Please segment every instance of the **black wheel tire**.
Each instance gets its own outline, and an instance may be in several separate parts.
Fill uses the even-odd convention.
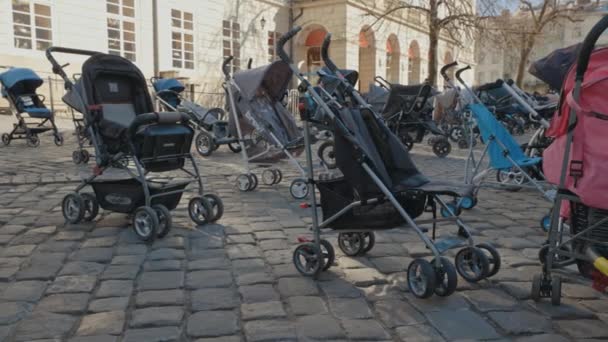
[[[440,257],[441,266],[438,270],[435,265],[435,259],[431,260],[431,264],[435,270],[437,277],[436,287],[434,293],[441,297],[445,297],[449,296],[455,292],[458,283],[458,279],[457,272],[454,265],[445,257]]]
[[[83,199],[84,203],[85,213],[83,219],[85,222],[89,222],[94,220],[98,214],[99,212],[99,204],[94,194],[90,193],[85,193],[81,195]]]
[[[158,233],[158,229],[159,225],[157,214],[155,210],[150,207],[144,206],[137,208],[133,215],[132,221],[133,229],[136,235],[143,241],[148,242],[152,242],[156,237]]]
[[[212,215],[212,209],[208,201],[202,197],[197,196],[192,198],[189,202],[188,207],[188,212],[191,219],[194,222],[198,225],[203,225],[209,222]]]
[[[436,141],[432,148],[435,155],[440,158],[444,158],[448,156],[451,152],[452,147],[451,146],[451,145],[447,139],[441,139],[437,141]]]
[[[74,164],[78,165],[82,163],[82,155],[81,151],[77,150],[76,150],[72,152],[72,160]]]
[[[323,256],[323,260],[324,264],[323,263],[322,271],[326,271],[334,264],[335,260],[335,251],[331,243],[325,239],[321,239],[320,242],[321,248],[321,252]]]
[[[522,188],[521,186],[515,185],[509,185],[509,183],[505,183],[506,179],[507,178],[503,178],[503,172],[505,171],[497,170],[496,171],[496,180],[497,182],[505,185],[505,190],[512,192],[516,192],[521,190]]]
[[[8,133],[4,133],[3,135],[2,133],[2,143],[6,146],[10,145],[11,139],[10,135]]]
[[[266,169],[262,172],[262,176],[261,176],[263,184],[268,186],[273,185],[276,183],[277,175],[274,171],[273,169]]]
[[[32,147],[38,147],[40,144],[40,138],[36,135],[34,134],[27,138],[27,146]]]
[[[418,298],[428,298],[433,295],[436,289],[437,279],[436,273],[432,265],[424,259],[414,259],[409,265],[407,271],[407,282],[411,293]]]
[[[458,147],[461,149],[468,149],[469,147],[469,142],[464,139],[462,139],[458,141]]]
[[[220,197],[214,194],[209,193],[203,196],[208,202],[210,204],[212,217],[210,218],[210,222],[217,222],[223,215],[224,211],[224,207],[223,202]]]
[[[541,292],[542,276],[543,275],[537,274],[533,276],[531,287],[531,299],[536,302],[539,302],[541,298]]]
[[[66,221],[71,224],[75,224],[80,222],[83,220],[85,213],[85,206],[84,201],[81,195],[74,192],[75,193],[70,193],[65,196],[62,201],[62,213]]]
[[[232,142],[227,144],[230,150],[234,153],[240,153],[242,150],[240,143],[238,141],[236,142]]]
[[[90,159],[90,155],[88,151],[83,149],[83,150],[80,151],[81,155],[81,163],[86,164],[88,163]]]
[[[248,191],[254,191],[257,187],[259,183],[258,184],[258,179],[256,175],[254,173],[250,173],[248,176],[250,179],[250,186]]]
[[[296,269],[297,269],[299,273],[305,276],[311,277],[315,277],[322,271],[323,265],[323,257],[320,250],[315,244],[311,243],[305,243],[297,246],[293,253],[292,260]]]
[[[306,181],[305,179],[301,178],[295,178],[290,185],[289,190],[291,195],[294,199],[301,200],[307,197],[310,191],[310,189],[309,185]]]
[[[487,253],[486,256],[488,260],[490,268],[488,273],[486,277],[488,278],[493,276],[497,274],[501,267],[501,259],[500,255],[495,247],[490,244],[486,243],[479,243],[476,247]]]
[[[487,277],[489,273],[489,262],[484,252],[478,248],[474,247],[465,247],[456,254],[454,264],[459,275],[468,282],[475,283]]]
[[[373,232],[365,232],[360,234],[364,235],[363,236],[364,240],[364,247],[360,255],[364,255],[368,252],[372,250],[375,244],[375,233]]]
[[[199,154],[204,157],[210,156],[215,149],[215,143],[213,137],[207,132],[201,130],[197,136],[196,135],[195,141],[196,149]]]
[[[62,135],[58,133],[58,134],[54,136],[54,142],[56,146],[62,146],[64,143],[64,139],[63,135]]]
[[[278,169],[273,169],[273,174],[274,172],[276,176],[276,180],[275,184],[279,184],[282,181],[283,177],[282,172]]]
[[[357,256],[361,254],[365,247],[365,243],[364,238],[362,233],[339,233],[338,238],[338,245],[340,249],[345,255],[350,256]]]
[[[317,153],[319,158],[321,159],[328,169],[335,169],[337,166],[335,158],[335,151],[334,153],[335,146],[333,140],[329,140],[322,143],[319,147]]]
[[[561,277],[556,275],[553,275],[551,279],[551,301],[552,305],[557,306],[561,305],[561,292],[562,284]]]
[[[592,274],[595,269],[595,268],[592,263],[583,260],[577,259],[576,261],[576,265],[579,272],[582,276],[588,279],[592,279]]]
[[[236,179],[236,187],[242,192],[246,192],[250,191],[251,185],[251,178],[247,175],[249,174],[240,174]]]
[[[159,224],[158,226],[157,235],[158,238],[162,238],[166,236],[170,231],[172,227],[172,217],[171,213],[167,207],[161,204],[157,204],[152,206],[155,211],[156,212]]]
[[[464,129],[460,126],[455,126],[449,130],[448,135],[449,139],[456,143],[460,140],[461,140],[464,135]]]

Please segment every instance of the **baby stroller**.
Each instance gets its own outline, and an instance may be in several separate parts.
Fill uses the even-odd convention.
[[[412,293],[417,297],[426,298],[432,295],[447,296],[455,291],[457,284],[457,272],[470,281],[478,281],[498,273],[500,256],[492,246],[480,244],[476,246],[465,224],[455,215],[438,221],[455,221],[459,228],[459,236],[434,241],[426,235],[413,219],[429,208],[433,211],[439,206],[446,207],[439,195],[455,197],[468,193],[471,188],[430,182],[426,177],[419,173],[412,161],[406,148],[362,99],[350,84],[345,81],[327,54],[331,35],[328,33],[322,46],[322,56],[327,66],[341,79],[348,90],[348,95],[361,105],[349,108],[341,105],[338,101],[325,101],[305,77],[297,72],[297,66],[290,64],[305,89],[333,121],[337,164],[344,177],[321,180],[311,184],[313,191],[318,184],[324,222],[318,223],[316,196],[311,196],[313,241],[300,239],[302,243],[294,250],[293,259],[296,268],[302,275],[315,277],[332,265],[335,255],[333,248],[329,242],[320,238],[322,228],[331,228],[339,231],[338,243],[344,253],[351,256],[364,254],[373,247],[374,229],[390,229],[406,223],[418,234],[435,258],[431,263],[421,258],[413,260],[407,271],[408,284]],[[280,39],[277,48],[281,59],[287,63],[291,60],[284,50],[284,44],[301,30],[298,26]],[[456,255],[456,267],[446,258],[441,256],[448,249],[463,247]],[[312,152],[308,135],[305,134],[307,165],[312,170]],[[305,121],[305,132],[309,131],[309,124]],[[433,219],[426,223],[435,223],[439,220]],[[433,225],[433,239],[436,232]]]
[[[230,113],[229,120],[229,129],[232,136],[237,136],[241,149],[245,172],[236,177],[236,186],[241,191],[252,191],[258,186],[258,178],[251,170],[251,162],[267,168],[262,173],[262,180],[265,185],[271,185],[278,184],[283,178],[282,172],[277,168],[269,168],[268,165],[282,159],[286,158],[300,171],[301,177],[294,179],[289,188],[290,194],[297,199],[302,199],[308,196],[309,190],[307,173],[295,158],[302,152],[304,145],[304,138],[292,115],[286,109],[281,102],[292,76],[292,72],[288,64],[281,61],[277,61],[265,66],[247,70],[238,71],[231,75],[228,67],[234,57],[229,57],[224,62],[222,67],[225,77],[224,87],[226,91]]]
[[[59,133],[54,121],[54,113],[44,105],[45,96],[35,92],[44,82],[32,69],[1,66],[0,67],[8,70],[0,74],[1,95],[9,102],[10,108],[16,117],[18,121],[11,132],[2,134],[2,141],[4,145],[9,145],[13,139],[25,139],[28,146],[32,147],[36,147],[40,145],[40,139],[38,135],[51,130],[53,131],[55,145],[60,146],[64,144],[64,137]]]
[[[605,95],[605,90],[608,85],[605,68],[608,57],[608,48],[600,48],[594,51],[597,41],[608,27],[608,16],[604,16],[592,29],[583,42],[576,65],[571,67],[563,85],[559,110],[555,114],[546,135],[554,137],[554,141],[544,152],[544,168],[548,181],[559,186],[552,211],[548,244],[541,249],[539,254],[542,264],[542,273],[533,278],[531,296],[536,301],[549,296],[553,305],[561,304],[561,278],[553,273],[554,269],[562,268],[575,263],[582,275],[593,279],[593,287],[603,293],[608,286],[608,190],[608,181],[605,176],[607,170],[608,148],[605,138],[608,127],[607,120],[608,106]]]
[[[83,180],[73,193],[66,195],[62,202],[62,213],[67,222],[72,224],[95,219],[100,207],[106,210],[132,215],[132,225],[137,236],[146,242],[168,234],[172,223],[170,210],[175,209],[188,185],[194,181],[198,182],[198,194],[189,201],[188,209],[191,219],[198,224],[216,221],[221,217],[224,208],[218,196],[209,194],[203,195],[202,181],[196,164],[190,153],[193,130],[189,125],[189,116],[181,113],[155,113],[144,77],[135,65],[123,57],[90,51],[56,47],[50,47],[46,54],[53,67],[53,72],[63,78],[67,92],[63,98],[65,104],[84,114],[84,125],[94,145],[96,165],[91,176]],[[70,79],[52,53],[63,53],[90,56],[83,65],[81,78],[75,83]],[[133,163],[134,169],[124,168],[130,178],[100,177],[108,167],[121,159]],[[182,170],[190,178],[182,181],[170,181],[152,178],[148,173],[159,173]],[[79,193],[83,188],[90,185],[95,193]],[[193,172],[185,169],[185,160],[191,161]]]
[[[199,130],[195,140],[195,145],[198,153],[202,156],[210,156],[220,145],[228,145],[231,151],[238,153],[240,152],[240,146],[236,138],[230,137],[228,133],[228,122],[224,120],[225,113],[223,109],[219,108],[214,108],[208,109],[186,99],[181,95],[185,88],[179,80],[172,78],[167,79],[153,77],[151,82],[155,91],[155,97],[161,104],[165,110],[173,112],[179,111],[188,114],[191,118],[191,124]]]

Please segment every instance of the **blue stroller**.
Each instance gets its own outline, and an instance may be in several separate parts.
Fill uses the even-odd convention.
[[[40,141],[39,134],[52,130],[54,137],[54,143],[58,146],[64,145],[64,137],[59,133],[54,121],[54,113],[44,105],[45,98],[42,94],[37,94],[36,90],[43,84],[43,80],[31,69],[6,67],[0,66],[0,68],[7,68],[8,70],[0,74],[1,95],[8,100],[11,109],[18,121],[11,132],[2,134],[2,141],[4,145],[9,145],[13,139],[25,139],[28,146],[35,147],[40,146]]]
[[[178,80],[174,78],[159,78],[153,77],[151,82],[155,91],[155,96],[165,110],[172,112],[184,112],[190,116],[192,126],[200,130],[195,139],[195,145],[198,153],[202,156],[209,156],[222,145],[227,145],[233,153],[239,153],[241,149],[237,139],[229,135],[228,122],[224,120],[225,114],[224,110],[220,108],[205,108],[183,97],[182,94],[185,89],[184,85]]]
[[[212,194],[203,194],[203,184],[196,164],[190,152],[193,133],[188,115],[180,113],[155,112],[145,79],[139,69],[131,62],[123,57],[90,51],[56,47],[47,49],[47,56],[53,67],[53,72],[63,78],[67,91],[62,100],[70,107],[83,114],[85,127],[94,147],[96,164],[92,175],[82,181],[75,191],[65,196],[62,202],[62,212],[66,222],[74,224],[94,220],[100,209],[132,215],[132,226],[136,235],[146,242],[167,235],[172,226],[171,211],[176,208],[188,186],[195,181],[198,185],[197,195],[191,198],[187,208],[191,219],[198,225],[216,221],[222,216],[223,206],[220,198]],[[76,83],[70,79],[52,54],[54,52],[89,56],[82,67],[82,76]],[[129,177],[101,177],[105,171],[117,162],[126,161],[122,174]],[[188,179],[174,180],[158,177],[159,173],[182,171]],[[95,193],[80,193],[86,186],[91,186]],[[187,160],[192,164],[192,170],[184,168]]]

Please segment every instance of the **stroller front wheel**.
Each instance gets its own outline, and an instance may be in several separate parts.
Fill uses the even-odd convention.
[[[38,147],[40,144],[40,138],[36,135],[35,134],[30,136],[27,139],[27,145],[30,147]]]
[[[94,194],[88,193],[83,193],[82,196],[84,203],[85,213],[83,216],[83,220],[87,222],[89,222],[95,219],[95,218],[98,214],[99,210],[99,205],[97,200]]]
[[[335,169],[337,166],[335,157],[334,146],[334,141],[330,140],[324,142],[320,145],[317,153],[319,158],[325,164],[328,169]]]
[[[324,259],[321,251],[315,244],[311,243],[300,244],[294,251],[293,254],[293,261],[294,265],[300,274],[311,277],[316,277],[322,270],[324,266]]]
[[[153,241],[156,237],[158,232],[159,224],[159,219],[156,211],[150,207],[143,206],[138,208],[137,208],[133,216],[132,223],[134,232],[140,239],[144,241],[149,242]]]
[[[2,133],[2,143],[6,146],[8,146],[10,144],[11,140],[11,138],[9,134],[8,133],[4,133],[3,135]]]
[[[437,275],[431,263],[424,259],[414,259],[409,265],[407,271],[407,280],[409,289],[413,295],[419,298],[429,298],[436,291],[437,285]]]
[[[447,156],[451,153],[452,148],[451,145],[447,139],[438,139],[434,144],[432,148],[435,155],[439,157],[439,158],[443,158]]]
[[[229,149],[234,153],[240,153],[242,149],[241,148],[240,144],[237,140],[237,142],[233,142],[229,143],[228,144]]]
[[[82,163],[83,162],[82,157],[81,151],[77,150],[74,150],[72,154],[72,160],[74,164],[78,165]]]
[[[490,271],[489,269],[490,265],[489,261],[485,253],[480,248],[474,247],[467,247],[460,250],[455,257],[455,264],[458,274],[468,282],[475,283],[485,278],[489,275]]]
[[[63,135],[59,134],[56,134],[54,138],[54,142],[56,146],[62,146],[64,143],[64,139]]]
[[[216,149],[216,145],[212,136],[208,133],[202,130],[196,137],[196,147],[197,151],[200,155],[205,157],[210,156],[215,149]]]
[[[162,238],[167,235],[172,227],[172,217],[170,212],[168,208],[161,204],[157,204],[152,207],[156,212],[158,219],[159,224],[158,228],[157,237]]]
[[[66,221],[71,224],[75,224],[81,222],[85,215],[85,205],[83,197],[77,193],[70,193],[63,198],[62,205],[62,213]]]
[[[338,245],[340,249],[345,255],[350,256],[357,256],[363,253],[366,247],[365,236],[361,233],[339,233],[338,238]]]
[[[208,223],[212,218],[213,209],[211,205],[207,199],[202,197],[197,197],[192,198],[189,203],[188,207],[188,211],[191,219],[198,225],[202,225]]]
[[[292,197],[299,200],[303,199],[307,197],[309,193],[309,189],[308,184],[305,179],[299,178],[293,180],[290,186],[289,190]]]
[[[437,281],[434,293],[441,297],[445,297],[449,296],[454,293],[457,287],[458,278],[457,273],[455,267],[448,259],[444,257],[440,257],[441,268],[437,268],[435,265],[435,259],[431,260],[431,265],[435,268],[435,272],[437,276]]]
[[[252,181],[250,177],[246,174],[240,174],[236,179],[236,185],[238,189],[242,192],[245,192],[250,191],[250,188],[252,184]]]
[[[210,205],[211,209],[211,215],[210,222],[215,222],[219,220],[223,215],[224,211],[224,208],[223,203],[220,197],[214,194],[205,194],[203,197],[207,200]]]

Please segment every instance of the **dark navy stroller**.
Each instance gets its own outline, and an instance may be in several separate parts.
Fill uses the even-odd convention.
[[[407,279],[410,290],[417,297],[426,298],[433,295],[448,296],[457,289],[457,272],[467,280],[475,282],[496,274],[500,266],[500,256],[492,246],[485,244],[476,245],[467,227],[457,215],[436,219],[437,206],[450,210],[440,196],[456,197],[469,195],[471,187],[438,182],[432,182],[417,170],[405,147],[348,82],[343,79],[337,68],[327,56],[331,34],[326,36],[321,53],[326,65],[342,80],[348,95],[354,101],[352,107],[347,107],[334,100],[325,101],[305,77],[299,73],[284,50],[284,44],[301,30],[298,26],[279,40],[277,49],[283,61],[288,62],[301,82],[300,87],[306,90],[333,121],[337,165],[344,177],[321,180],[311,183],[313,194],[311,198],[313,240],[300,244],[293,253],[293,261],[300,274],[315,277],[332,266],[335,256],[333,248],[329,242],[320,238],[321,229],[330,227],[339,231],[338,243],[342,251],[349,256],[362,255],[370,250],[374,243],[373,230],[394,228],[406,224],[418,235],[434,258],[431,262],[421,258],[412,261],[407,270]],[[439,221],[457,223],[458,236],[436,239],[436,225]],[[432,238],[428,236],[414,219],[424,213],[427,209],[433,213],[433,218],[425,222],[433,224]],[[305,143],[308,168],[312,171],[312,151],[308,133],[310,125],[305,121]],[[442,254],[453,248],[461,248],[455,258],[456,267]],[[320,206],[316,203],[315,186],[320,190]],[[319,223],[317,210],[319,206],[325,221]]]
[[[54,121],[54,113],[44,105],[45,98],[42,94],[37,94],[36,91],[44,82],[33,70],[25,68],[16,68],[0,66],[0,68],[7,68],[8,70],[0,74],[1,95],[9,102],[11,110],[14,114],[18,121],[11,132],[2,134],[2,141],[4,145],[9,145],[12,139],[26,139],[28,146],[37,147],[40,143],[39,134],[52,130],[54,137],[54,143],[58,146],[63,145],[64,140],[63,136],[59,133]]]
[[[181,113],[154,112],[153,104],[147,89],[146,80],[135,65],[123,57],[90,51],[56,47],[47,49],[47,56],[53,67],[53,72],[63,78],[67,92],[63,99],[66,104],[83,114],[85,127],[95,149],[96,166],[93,170],[93,175],[83,181],[74,192],[65,196],[62,202],[62,213],[68,224],[94,220],[100,207],[110,211],[131,214],[133,228],[138,237],[145,241],[151,241],[168,233],[172,223],[170,210],[175,209],[188,185],[194,182],[198,183],[198,194],[189,201],[188,209],[191,219],[198,224],[216,221],[221,217],[223,210],[222,202],[218,196],[209,194],[203,196],[203,187],[196,163],[190,153],[193,131],[189,124],[189,116]],[[54,52],[90,56],[83,65],[81,78],[74,83],[53,56]],[[129,178],[99,177],[118,160],[126,160],[126,166],[132,163],[133,167],[126,167],[123,171],[128,174]],[[190,179],[174,181],[152,177],[151,173],[161,173],[182,170]],[[94,194],[78,192],[89,185],[93,188]],[[185,169],[185,160],[191,161],[193,171]]]
[[[224,120],[225,114],[224,110],[220,108],[205,108],[195,103],[184,98],[182,94],[185,89],[184,85],[179,80],[172,78],[152,78],[151,82],[155,91],[155,97],[162,105],[165,110],[174,112],[177,111],[187,113],[191,118],[191,124],[200,130],[195,139],[195,143],[197,151],[201,156],[209,156],[221,145],[228,145],[231,151],[236,153],[240,152],[240,146],[237,139],[229,135],[228,128],[228,122]]]

